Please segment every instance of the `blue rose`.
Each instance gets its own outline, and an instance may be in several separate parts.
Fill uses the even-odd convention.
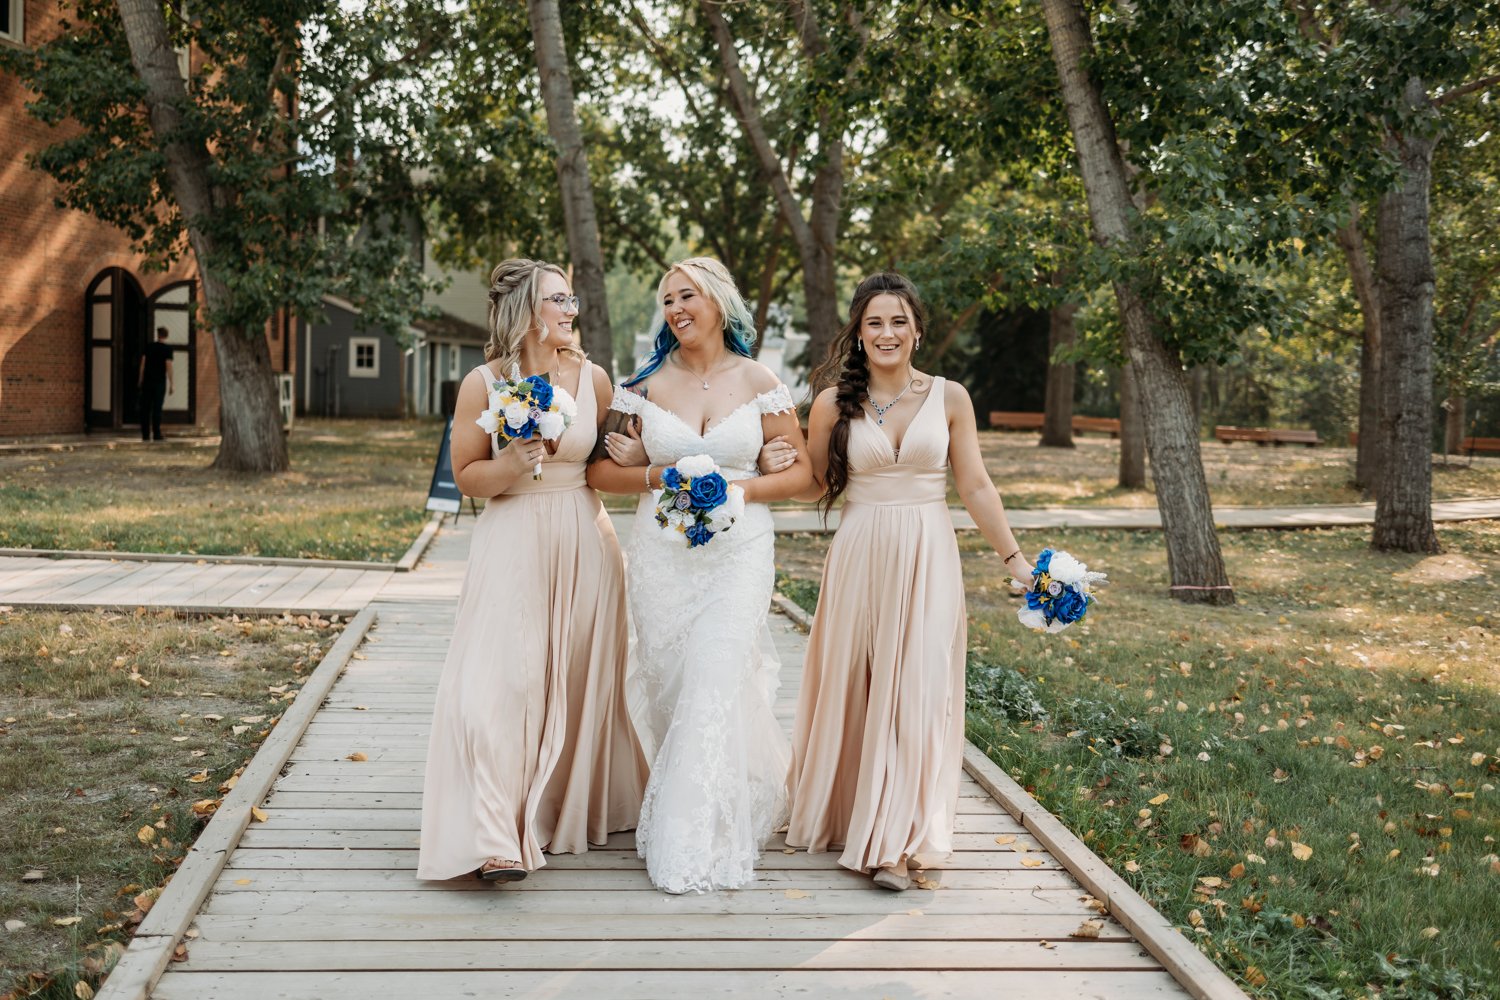
[[[1038,555],[1034,563],[1034,575],[1050,572],[1050,561],[1053,554],[1053,550],[1049,548],[1044,548]]]
[[[1088,599],[1086,595],[1071,587],[1063,588],[1063,592],[1052,600],[1050,609],[1052,617],[1067,624],[1074,623],[1083,617],[1087,611]]]
[[[552,404],[554,392],[552,385],[542,375],[532,375],[523,380],[532,386],[531,398],[534,405],[543,410],[548,409]]]
[[[711,473],[692,479],[690,490],[694,506],[701,510],[710,510],[722,504],[727,497],[728,483],[720,473]]]
[[[714,533],[703,524],[695,524],[686,529],[686,536],[689,542],[690,547],[697,547],[708,543],[712,538]]]
[[[662,473],[662,483],[664,487],[675,490],[681,487],[682,476],[674,466],[667,469]]]

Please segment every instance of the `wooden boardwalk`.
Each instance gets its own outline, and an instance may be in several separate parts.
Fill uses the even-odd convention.
[[[927,872],[930,887],[892,894],[835,865],[835,855],[787,851],[779,838],[763,856],[754,886],[735,892],[669,897],[650,886],[630,834],[615,835],[603,849],[557,857],[523,883],[500,887],[473,880],[429,884],[415,879],[423,766],[434,690],[448,640],[468,531],[444,531],[417,572],[393,578],[374,606],[378,623],[317,712],[263,806],[267,819],[250,825],[228,857],[187,936],[187,959],[171,965],[154,988],[159,1000],[198,998],[486,997],[695,998],[770,996],[1129,998],[1188,995],[1118,922],[1105,918],[1095,941],[1069,938],[1094,913],[1075,878],[972,779],[965,776],[956,855],[943,869]],[[798,687],[804,638],[786,618],[773,614],[770,629],[784,668],[778,715],[789,723]]]
[[[371,602],[393,575],[391,570],[304,565],[64,558],[12,556],[0,558],[0,603],[22,607],[75,608],[170,608],[186,611],[216,613],[242,612],[261,613],[284,611],[354,614]]]

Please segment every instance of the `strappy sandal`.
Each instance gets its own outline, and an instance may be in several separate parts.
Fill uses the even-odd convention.
[[[497,859],[491,858],[486,861],[479,871],[479,877],[483,880],[493,882],[513,882],[523,880],[527,877],[528,872],[521,866],[520,862],[503,859]]]

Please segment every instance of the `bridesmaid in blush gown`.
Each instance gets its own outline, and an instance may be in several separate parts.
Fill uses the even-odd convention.
[[[490,881],[516,881],[546,863],[543,853],[579,853],[636,824],[646,776],[645,762],[626,714],[623,691],[628,646],[622,556],[610,519],[585,479],[585,467],[611,392],[608,376],[576,347],[571,325],[578,306],[559,267],[531,260],[507,260],[492,272],[488,362],[468,374],[457,399],[451,450],[456,482],[466,495],[490,498],[476,524],[452,638],[437,692],[425,777],[418,878],[440,880],[475,872]],[[494,380],[508,378],[514,363],[523,376],[542,373],[576,398],[578,414],[551,452],[540,440],[516,441],[503,449],[476,424]],[[542,479],[531,473],[541,461]]]
[[[819,394],[812,406],[808,444],[816,480],[812,491],[798,499],[820,499],[825,513],[842,497],[840,525],[828,552],[794,724],[789,786],[792,808],[787,843],[815,853],[842,847],[841,866],[873,874],[875,884],[900,891],[909,885],[908,865],[928,865],[950,854],[964,739],[965,599],[958,547],[946,501],[947,474],[951,468],[959,494],[981,531],[1016,576],[1029,579],[1030,566],[1018,547],[980,454],[973,405],[961,384],[924,374],[911,365],[924,331],[925,313],[915,288],[901,275],[885,273],[869,277],[856,288],[847,323],[814,383],[822,384],[836,371],[837,383]]]

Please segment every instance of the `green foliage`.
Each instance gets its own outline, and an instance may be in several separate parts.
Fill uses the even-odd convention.
[[[1004,665],[985,662],[971,654],[967,665],[966,682],[969,704],[995,717],[1015,722],[1046,722],[1051,715],[1041,701],[1036,689],[1026,677],[1014,669]]]
[[[191,61],[179,133],[154,135],[143,106],[145,90],[134,70],[114,3],[76,0],[59,36],[28,51],[7,53],[6,64],[33,92],[29,112],[48,124],[79,123],[31,161],[62,184],[61,201],[123,229],[156,266],[164,267],[188,248],[187,230],[168,175],[168,147],[178,142],[209,151],[213,208],[195,221],[215,251],[199,264],[227,287],[227,296],[211,305],[210,324],[258,332],[277,308],[288,304],[303,316],[317,317],[325,294],[340,295],[360,307],[367,325],[401,330],[418,311],[425,284],[421,274],[420,232],[412,226],[420,205],[411,138],[426,128],[426,109],[417,81],[451,31],[447,15],[428,4],[384,0],[355,8],[293,0],[193,3],[187,20],[168,7],[171,40]]]

